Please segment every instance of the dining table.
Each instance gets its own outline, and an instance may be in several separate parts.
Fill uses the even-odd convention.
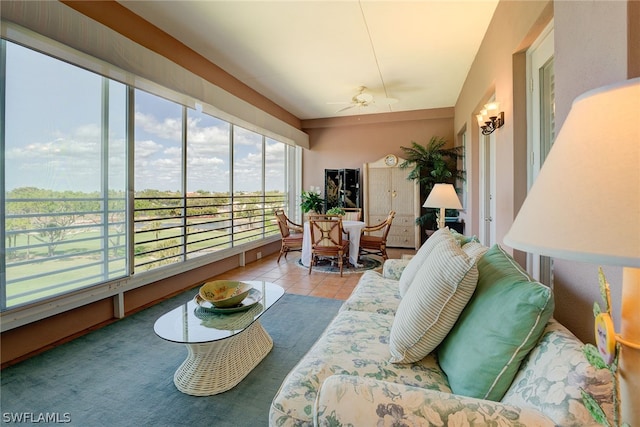
[[[349,262],[356,267],[361,267],[362,265],[358,263],[360,240],[361,231],[366,225],[364,221],[348,220],[343,220],[342,225],[344,233],[343,238],[349,240]],[[308,221],[303,224],[303,239],[301,259],[302,265],[309,267],[311,260],[311,251],[312,253],[309,222]]]

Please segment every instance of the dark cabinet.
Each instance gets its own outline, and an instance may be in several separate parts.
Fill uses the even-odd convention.
[[[340,207],[357,208],[361,207],[360,182],[360,169],[325,169],[325,211],[334,207]]]
[[[460,221],[456,220],[450,220],[452,221],[446,220],[445,222],[445,226],[450,227],[448,228],[453,229],[456,231],[461,234],[464,234],[464,228],[465,224],[464,221]]]

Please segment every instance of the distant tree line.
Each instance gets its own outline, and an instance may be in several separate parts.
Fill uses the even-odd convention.
[[[58,244],[66,239],[80,221],[97,225],[104,225],[103,216],[107,213],[109,225],[113,231],[114,246],[124,234],[126,223],[126,192],[110,190],[105,196],[98,192],[59,191],[30,187],[20,187],[7,192],[5,202],[5,228],[8,248],[16,247],[18,236],[24,233],[47,245],[49,257],[53,255]],[[157,219],[181,217],[185,208],[187,216],[192,217],[234,213],[234,216],[250,219],[262,211],[267,212],[272,208],[282,206],[285,194],[276,191],[267,193],[264,199],[260,193],[247,192],[235,195],[234,206],[231,205],[231,195],[227,192],[210,192],[202,190],[187,194],[185,207],[182,194],[178,192],[147,189],[134,193],[134,215],[135,219],[146,218]]]

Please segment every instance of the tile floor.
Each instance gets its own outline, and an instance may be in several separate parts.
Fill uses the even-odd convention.
[[[286,260],[283,256],[277,264],[277,253],[268,256],[245,266],[236,268],[215,277],[215,279],[240,280],[267,280],[280,285],[288,293],[346,300],[349,296],[363,273],[343,274],[343,278],[338,274],[324,273],[313,271],[309,276],[308,269],[296,265],[299,258],[299,252],[290,252]],[[388,250],[389,258],[400,258],[404,254],[414,254],[416,250],[408,249],[393,248]]]

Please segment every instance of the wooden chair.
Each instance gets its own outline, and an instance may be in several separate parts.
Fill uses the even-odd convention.
[[[395,211],[390,211],[387,218],[382,223],[372,226],[363,227],[360,238],[360,254],[364,254],[381,255],[385,262],[388,258],[386,251],[386,240],[395,215]]]
[[[301,251],[303,243],[303,227],[289,220],[283,209],[274,209],[274,215],[276,216],[282,239],[281,249],[277,261],[279,263],[281,257],[284,253],[286,260],[286,256],[289,251]]]
[[[309,221],[314,220],[322,220],[333,219],[337,219],[341,218],[341,216],[336,214],[320,214],[315,213],[311,214],[308,214],[308,219]]]
[[[360,208],[343,208],[345,212],[345,214],[343,218],[344,220],[348,220],[361,221],[362,219],[362,209]]]
[[[311,244],[311,261],[309,265],[309,274],[311,274],[312,267],[317,264],[318,257],[335,257],[337,260],[341,277],[343,274],[343,264],[345,257],[348,257],[349,249],[349,241],[343,238],[342,220],[339,218],[311,218],[309,221]]]

